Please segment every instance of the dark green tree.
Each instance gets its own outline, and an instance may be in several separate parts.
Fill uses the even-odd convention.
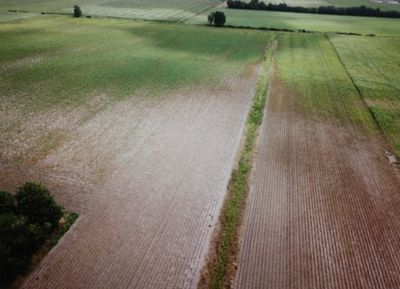
[[[82,16],[82,12],[80,7],[78,5],[74,5],[74,17],[77,17],[78,18]]]
[[[250,8],[253,9],[258,9],[259,3],[259,1],[257,0],[251,0],[250,3]]]
[[[225,24],[226,20],[226,17],[224,13],[225,12],[217,11],[214,14],[214,22],[215,26],[220,27],[221,27]]]
[[[27,183],[19,189],[15,197],[11,194],[6,192],[0,191],[0,289],[7,285],[15,279],[17,275],[24,273],[29,266],[32,256],[39,249],[54,230],[63,214],[62,208],[56,203],[54,199],[46,188],[40,185],[32,183]]]
[[[9,213],[0,215],[0,286],[7,285],[10,281],[14,280],[17,275],[26,269],[30,261],[32,250],[29,237],[26,220],[22,217],[16,215],[12,213]]]
[[[48,190],[42,185],[28,182],[18,189],[18,191],[15,197],[17,202],[18,213],[22,215],[27,217],[29,223],[33,224],[37,224],[45,230],[51,231],[57,226],[60,219],[63,215],[62,208],[57,204],[52,196]]]
[[[11,213],[15,212],[16,207],[15,204],[15,200],[14,196],[10,193],[2,191],[0,191],[0,214]]]

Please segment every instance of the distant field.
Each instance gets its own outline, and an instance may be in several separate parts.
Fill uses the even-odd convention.
[[[72,13],[72,8],[74,4],[79,4],[85,14],[90,15],[141,19],[152,20],[179,21],[185,20],[208,9],[216,6],[220,4],[221,0],[157,0],[153,1],[139,0],[83,0],[78,2],[74,2],[69,0],[56,0],[52,1],[46,0],[34,0],[36,1],[22,0],[15,1],[11,0],[5,0],[0,2],[0,11],[5,11],[10,9],[25,10],[32,12],[49,12]]]
[[[272,3],[274,4],[285,3],[290,6],[316,7],[321,6],[326,6],[330,5],[338,7],[348,7],[359,6],[363,5],[374,8],[379,8],[383,10],[395,10],[400,11],[400,5],[396,4],[378,3],[374,2],[370,0],[264,0],[265,3]],[[246,1],[249,2],[251,1]]]
[[[22,19],[30,18],[38,15],[39,14],[29,13],[13,13],[4,11],[0,11],[0,23],[3,22],[7,22]]]
[[[350,32],[364,34],[368,34],[372,33],[381,36],[400,36],[400,19],[344,16],[307,14],[295,13],[259,11],[228,9],[224,9],[227,19],[227,25],[242,26],[283,28],[295,30],[302,29],[323,32]],[[205,24],[207,21],[206,13],[190,19],[189,22],[196,24]]]
[[[293,95],[295,96],[296,110],[304,112],[318,118],[328,117],[329,119],[336,118],[344,122],[349,118],[355,123],[369,131],[375,129],[375,125],[373,119],[364,105],[354,86],[346,73],[329,41],[322,34],[301,34],[285,33],[280,35],[279,42],[280,52],[278,62],[279,60],[278,78],[284,82],[285,86],[291,89]]]
[[[400,53],[400,40],[396,39],[377,39],[361,37],[346,37],[335,35],[329,37],[337,50],[347,69],[357,85],[371,110],[390,141],[394,146],[400,156]]]

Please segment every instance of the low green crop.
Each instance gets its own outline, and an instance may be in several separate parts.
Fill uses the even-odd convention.
[[[395,148],[398,155],[400,155],[400,67],[400,57],[398,51],[400,51],[400,39],[392,38],[384,38],[378,39],[366,37],[332,36],[330,38],[345,66],[355,83],[364,99],[382,130]]]

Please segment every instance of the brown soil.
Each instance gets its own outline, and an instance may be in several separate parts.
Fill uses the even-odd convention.
[[[296,111],[294,96],[278,79],[274,78],[262,127],[247,205],[238,272],[235,282],[235,288],[263,289],[324,288],[400,288],[400,179],[385,155],[386,143],[380,137],[365,133],[348,121],[345,125],[334,119],[321,119]]]
[[[80,220],[42,262],[22,288],[174,288],[196,288],[200,275],[200,271],[216,221],[216,217],[222,204],[254,90],[257,72],[255,67],[250,74],[246,71],[238,74],[216,88],[207,87],[181,90],[157,99],[134,98],[121,102],[108,104],[94,113],[83,116],[74,112],[64,115],[79,118],[76,122],[66,122],[63,136],[57,144],[35,161],[25,161],[32,156],[29,150],[16,165],[11,156],[0,161],[0,188],[12,191],[28,179],[44,183],[67,209],[80,213]],[[28,138],[22,147],[29,148],[34,147]]]

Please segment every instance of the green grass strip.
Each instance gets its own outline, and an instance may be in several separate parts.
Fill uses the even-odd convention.
[[[269,77],[272,60],[272,56],[273,48],[267,49],[263,63],[262,71],[257,84],[256,93],[254,97],[252,106],[247,121],[245,140],[244,147],[241,149],[239,162],[237,168],[233,170],[228,190],[228,194],[220,216],[221,228],[218,234],[216,256],[211,265],[209,287],[213,289],[225,288],[223,287],[229,280],[229,268],[235,260],[235,252],[238,251],[236,247],[239,227],[242,219],[246,197],[248,192],[248,181],[252,165],[252,157],[257,135],[257,131],[262,121],[264,109],[266,102]]]

